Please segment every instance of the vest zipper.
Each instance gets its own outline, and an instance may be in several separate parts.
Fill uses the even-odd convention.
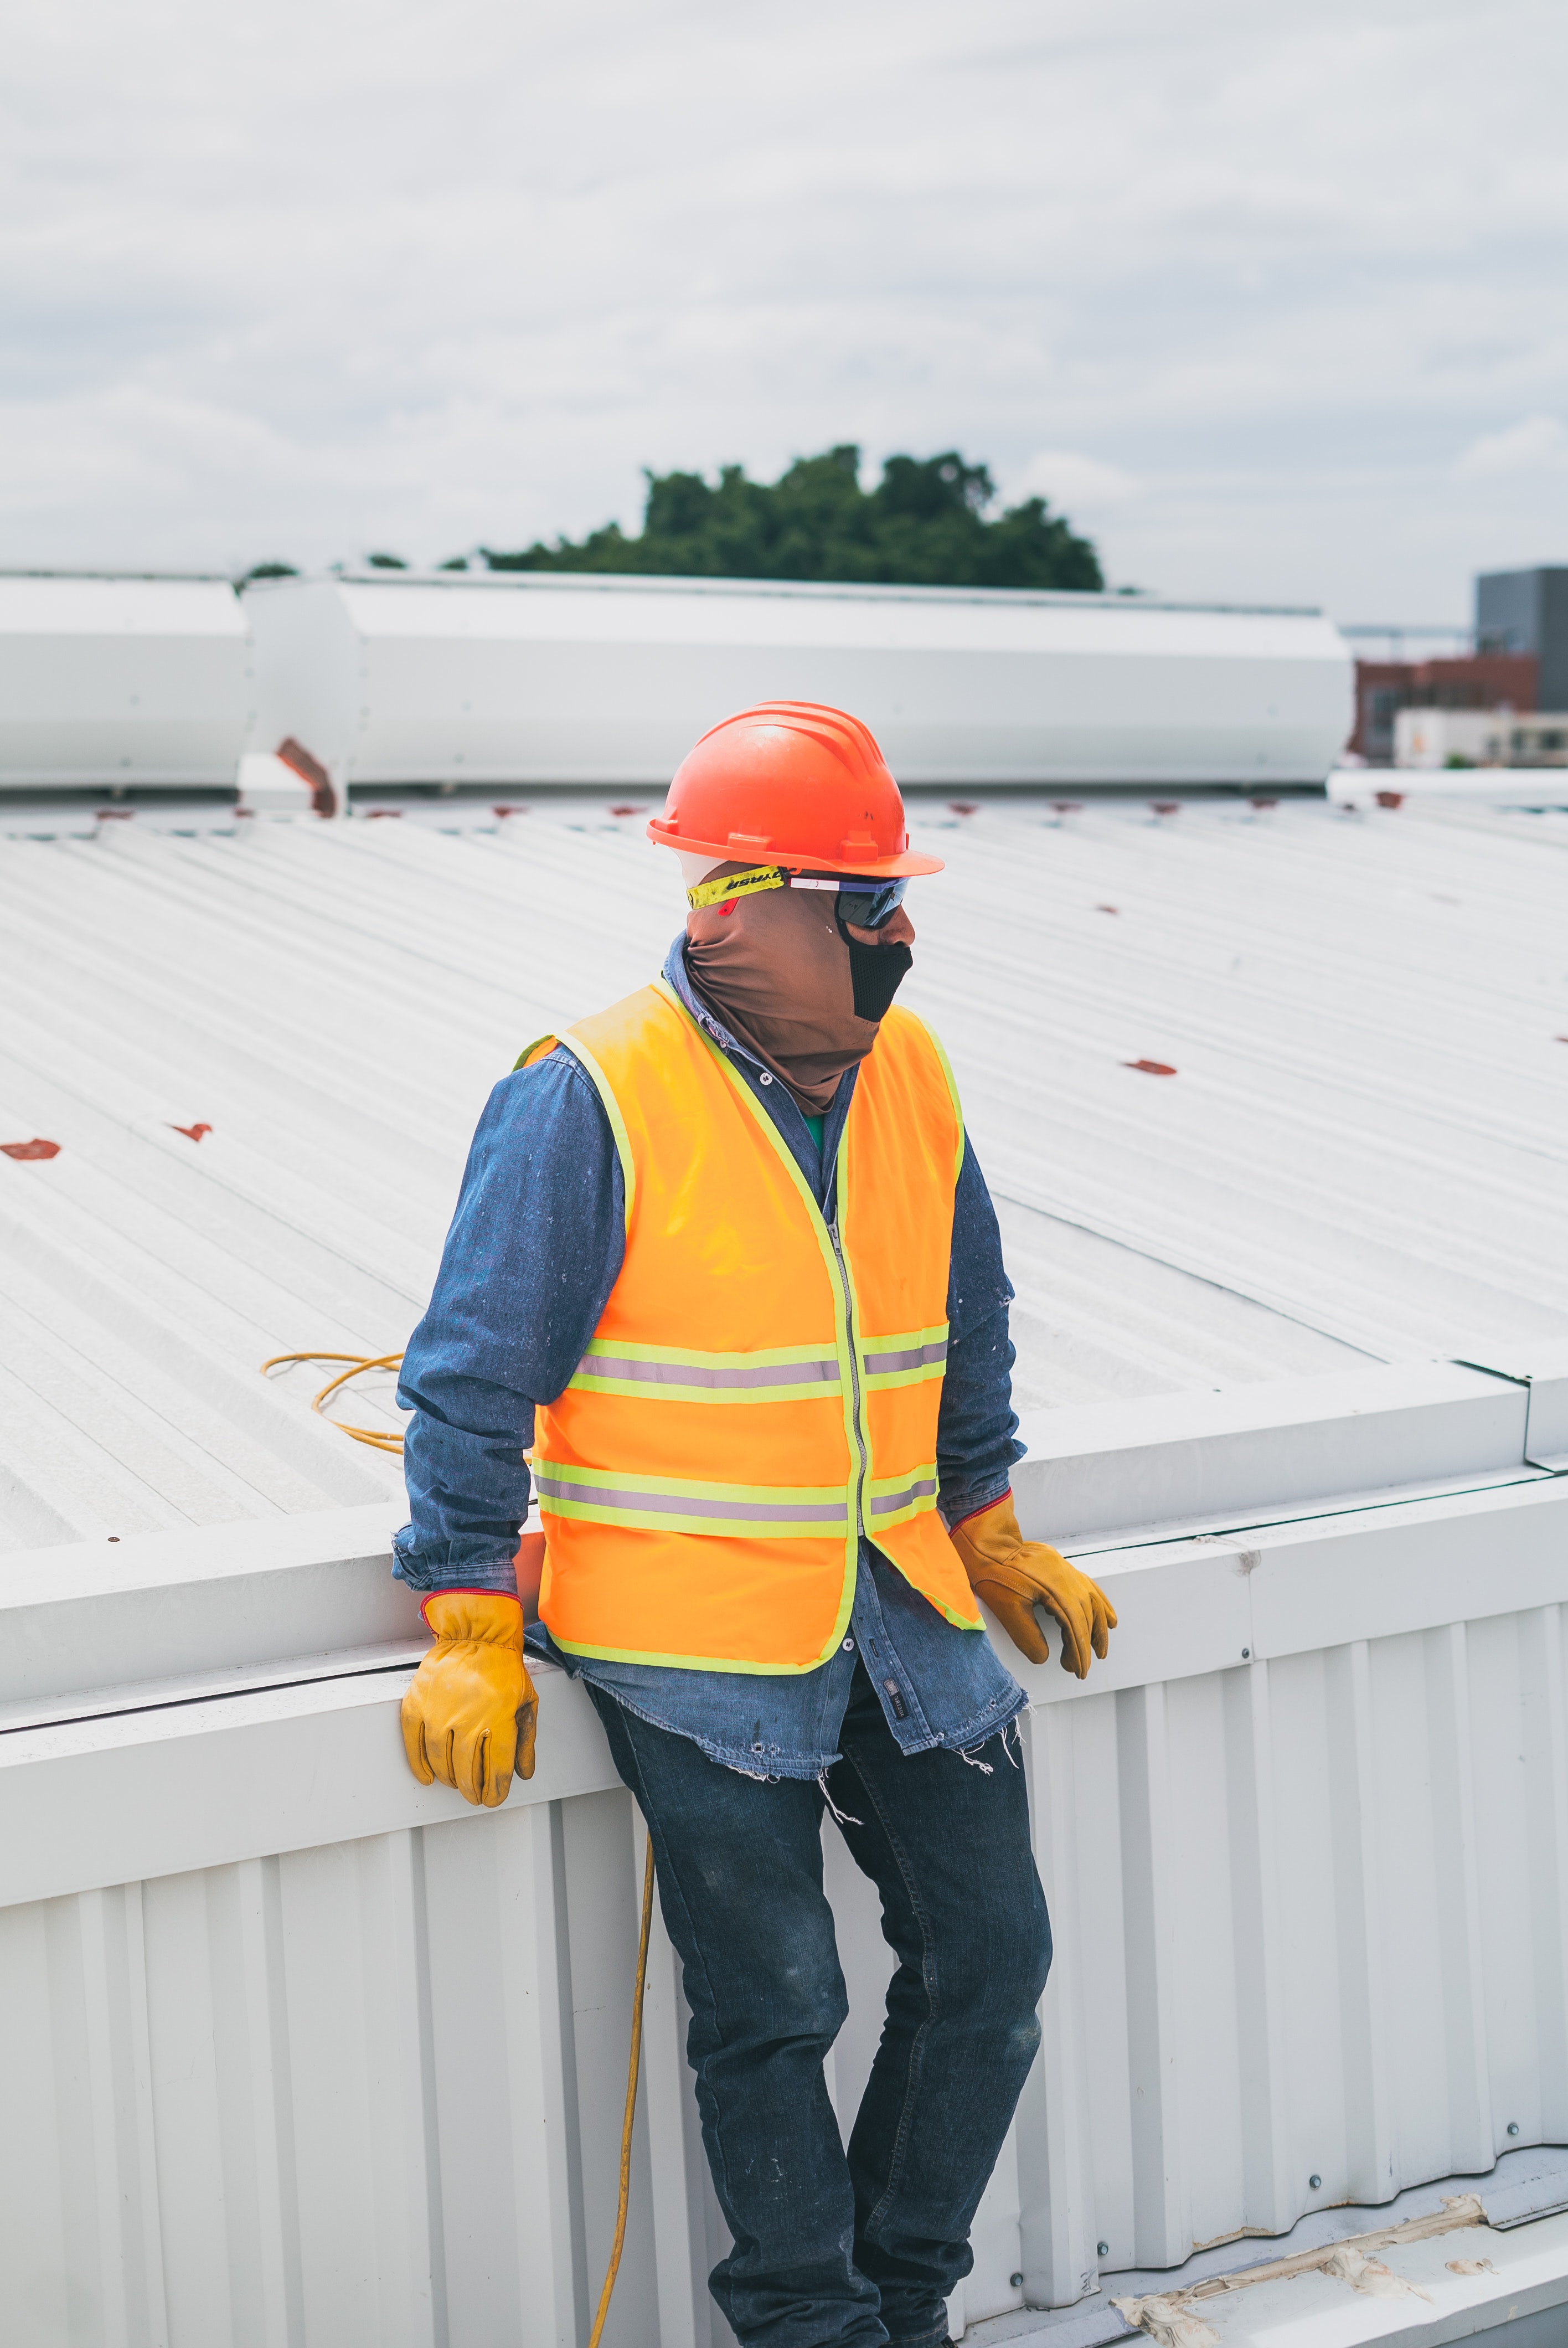
[[[856,1527],[857,1537],[865,1537],[863,1505],[864,1486],[868,1468],[868,1454],[862,1424],[862,1403],[855,1327],[852,1292],[836,1218],[825,1224],[835,1254],[844,1294],[850,1367],[854,1428],[860,1463],[856,1484]]]

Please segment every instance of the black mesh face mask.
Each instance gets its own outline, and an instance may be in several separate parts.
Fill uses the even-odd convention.
[[[907,945],[897,943],[866,945],[848,933],[841,917],[837,923],[849,953],[853,992],[853,1007],[856,1016],[868,1022],[879,1022],[889,1008],[904,976],[913,965],[913,953]]]

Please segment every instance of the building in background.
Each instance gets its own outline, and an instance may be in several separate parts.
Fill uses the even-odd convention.
[[[1532,654],[1482,652],[1468,655],[1417,661],[1357,661],[1355,693],[1356,725],[1349,742],[1349,750],[1371,764],[1396,763],[1396,727],[1401,712],[1419,711],[1489,714],[1533,711],[1539,705],[1538,662]]]
[[[1399,709],[1395,723],[1393,764],[1401,769],[1430,770],[1469,767],[1538,768],[1568,767],[1568,714],[1491,711],[1421,706]]]
[[[1353,755],[1372,764],[1427,764],[1400,754],[1395,738],[1401,711],[1512,715],[1568,710],[1568,566],[1539,566],[1530,569],[1479,575],[1474,582],[1474,623],[1469,648],[1462,655],[1420,660],[1357,661],[1354,728],[1348,747]],[[1476,763],[1539,763],[1516,744],[1505,743],[1503,756]],[[1406,636],[1443,632],[1389,627],[1386,632],[1397,655]],[[1476,728],[1453,732],[1452,755],[1472,757],[1468,744]],[[1362,636],[1385,633],[1366,628],[1349,632]],[[1425,729],[1434,741],[1441,729]]]
[[[1537,694],[1531,706],[1552,711],[1568,708],[1568,566],[1542,566],[1480,576],[1475,582],[1475,646],[1479,654],[1532,658],[1537,664]]]

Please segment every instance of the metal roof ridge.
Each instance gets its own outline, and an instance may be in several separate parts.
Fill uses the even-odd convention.
[[[52,566],[0,566],[0,579],[38,579],[143,583],[202,583],[223,584],[237,592],[236,582],[229,573],[197,571],[159,571],[144,569],[112,569],[101,567],[63,568]]]
[[[1191,600],[1115,591],[1071,591],[873,582],[826,582],[715,577],[672,573],[493,571],[459,572],[344,569],[247,582],[238,591],[242,596],[290,589],[302,583],[435,588],[458,591],[544,591],[732,594],[804,600],[939,602],[970,602],[990,606],[1041,605],[1046,607],[1327,619],[1323,606]]]

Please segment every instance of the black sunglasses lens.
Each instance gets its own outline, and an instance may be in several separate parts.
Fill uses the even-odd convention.
[[[842,890],[838,892],[837,908],[839,918],[849,926],[860,928],[879,928],[888,920],[902,901],[907,885],[906,880],[898,879],[868,891]]]

